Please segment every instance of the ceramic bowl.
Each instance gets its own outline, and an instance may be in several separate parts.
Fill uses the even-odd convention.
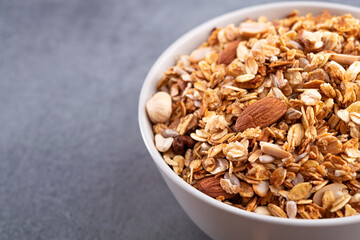
[[[237,10],[215,18],[204,23],[185,34],[170,46],[156,61],[149,72],[143,84],[140,96],[138,110],[139,124],[144,142],[154,162],[171,191],[184,210],[197,226],[213,239],[278,240],[322,239],[331,240],[360,239],[360,215],[343,218],[314,220],[292,219],[286,219],[261,215],[236,208],[220,202],[204,194],[188,184],[175,174],[172,170],[164,161],[154,145],[154,136],[151,123],[148,118],[145,109],[146,102],[156,91],[156,84],[162,76],[163,72],[175,63],[175,57],[181,54],[188,54],[206,40],[211,30],[215,27],[223,27],[231,23],[239,23],[248,17],[255,19],[260,16],[265,16],[269,19],[275,19],[282,18],[295,9],[299,10],[301,16],[308,13],[319,14],[325,9],[332,14],[340,15],[349,13],[358,18],[360,17],[360,8],[346,5],[323,2],[281,2],[261,5]]]

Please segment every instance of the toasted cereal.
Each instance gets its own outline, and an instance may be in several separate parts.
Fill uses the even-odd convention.
[[[353,216],[360,213],[360,183],[359,179],[360,163],[359,142],[360,136],[360,50],[357,36],[360,30],[359,20],[348,14],[334,17],[325,11],[320,16],[298,16],[295,11],[286,18],[270,21],[264,17],[244,21],[213,30],[206,41],[188,55],[180,55],[176,64],[168,69],[158,83],[158,92],[148,101],[146,109],[153,126],[155,145],[165,161],[179,177],[204,193],[226,204],[260,214],[286,218],[318,219]]]

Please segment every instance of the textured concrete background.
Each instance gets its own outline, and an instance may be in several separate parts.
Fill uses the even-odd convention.
[[[243,7],[269,1],[208,0],[184,1],[79,0],[0,0],[0,231],[0,239],[71,239],[207,239],[206,235],[194,225],[181,209],[156,170],[140,136],[137,121],[137,100],[142,82],[153,62],[171,43],[187,31],[199,24],[220,14]],[[360,5],[357,1],[341,1],[355,5]]]

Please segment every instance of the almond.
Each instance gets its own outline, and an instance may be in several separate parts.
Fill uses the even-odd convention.
[[[231,63],[236,57],[236,53],[239,42],[240,41],[235,41],[230,43],[221,51],[221,52],[219,56],[218,63],[219,64],[223,64],[227,65]]]
[[[235,197],[233,196],[237,196],[234,194],[230,194],[226,192],[223,189],[220,184],[220,178],[210,177],[206,177],[208,178],[201,179],[198,183],[198,190],[214,198],[216,198],[222,196],[226,199],[229,199]]]
[[[340,54],[336,53],[331,53],[329,60],[331,60],[344,65],[350,65],[356,61],[360,61],[360,57],[355,55]]]
[[[245,22],[240,24],[239,31],[241,35],[251,37],[256,35],[257,34],[261,34],[267,31],[269,27],[267,24],[260,22]]]
[[[267,142],[263,142],[261,141],[260,143],[261,151],[268,155],[278,158],[284,159],[292,156],[291,153],[288,152],[284,150],[283,149],[282,147],[276,144],[271,143]]]
[[[268,126],[280,119],[287,111],[287,106],[282,102],[278,99],[272,97],[268,97],[255,102],[247,107],[240,115],[237,120],[235,126],[236,131],[243,131],[249,128],[264,127]]]
[[[322,201],[324,193],[327,191],[331,191],[333,194],[335,200],[336,200],[342,196],[347,194],[348,193],[347,186],[343,184],[339,183],[332,183],[322,188],[315,193],[313,197],[313,202],[318,205],[321,206]]]

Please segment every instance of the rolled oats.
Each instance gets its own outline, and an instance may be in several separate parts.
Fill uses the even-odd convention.
[[[312,186],[310,183],[306,182],[302,183],[300,183],[294,186],[290,191],[288,196],[290,200],[297,201],[297,200],[301,200],[307,198],[309,194],[312,187]]]
[[[287,216],[283,209],[282,209],[279,207],[275,205],[270,203],[269,205],[268,203],[268,209],[272,215],[278,217],[287,218]]]
[[[214,175],[225,171],[229,168],[229,163],[226,159],[222,159],[218,158],[213,161],[209,159],[215,159],[213,158],[206,158],[207,159],[211,162],[207,162],[210,163],[210,167],[209,170],[204,169]],[[214,167],[212,168],[211,164],[214,164]],[[203,160],[202,164],[204,162]],[[209,165],[207,166],[209,167]]]
[[[321,99],[321,94],[315,89],[306,89],[300,96],[301,101],[306,105],[311,106],[315,106]]]
[[[271,174],[270,178],[270,182],[272,186],[278,187],[282,185],[283,184],[286,177],[286,169],[285,169],[281,167],[279,168],[278,168]]]
[[[322,198],[322,206],[327,209],[330,209],[332,205],[335,200],[335,199],[334,195],[332,191],[325,191]]]
[[[260,214],[288,218],[312,219],[353,216],[360,212],[360,183],[358,179],[360,168],[360,152],[358,143],[360,136],[360,51],[358,44],[359,20],[349,15],[333,16],[326,11],[320,16],[298,16],[296,11],[283,19],[269,21],[262,16],[257,20],[249,19],[237,25],[233,24],[212,30],[206,42],[187,55],[180,56],[176,64],[167,70],[157,84],[158,92],[146,103],[146,109],[153,126],[155,145],[165,161],[179,177],[206,194],[229,205]]]
[[[345,195],[339,198],[333,202],[332,207],[330,211],[333,212],[335,212],[343,208],[349,201],[351,197],[348,193],[347,195]]]
[[[347,216],[351,216],[358,215],[357,211],[348,204],[346,204],[345,207],[345,214],[346,218]]]

